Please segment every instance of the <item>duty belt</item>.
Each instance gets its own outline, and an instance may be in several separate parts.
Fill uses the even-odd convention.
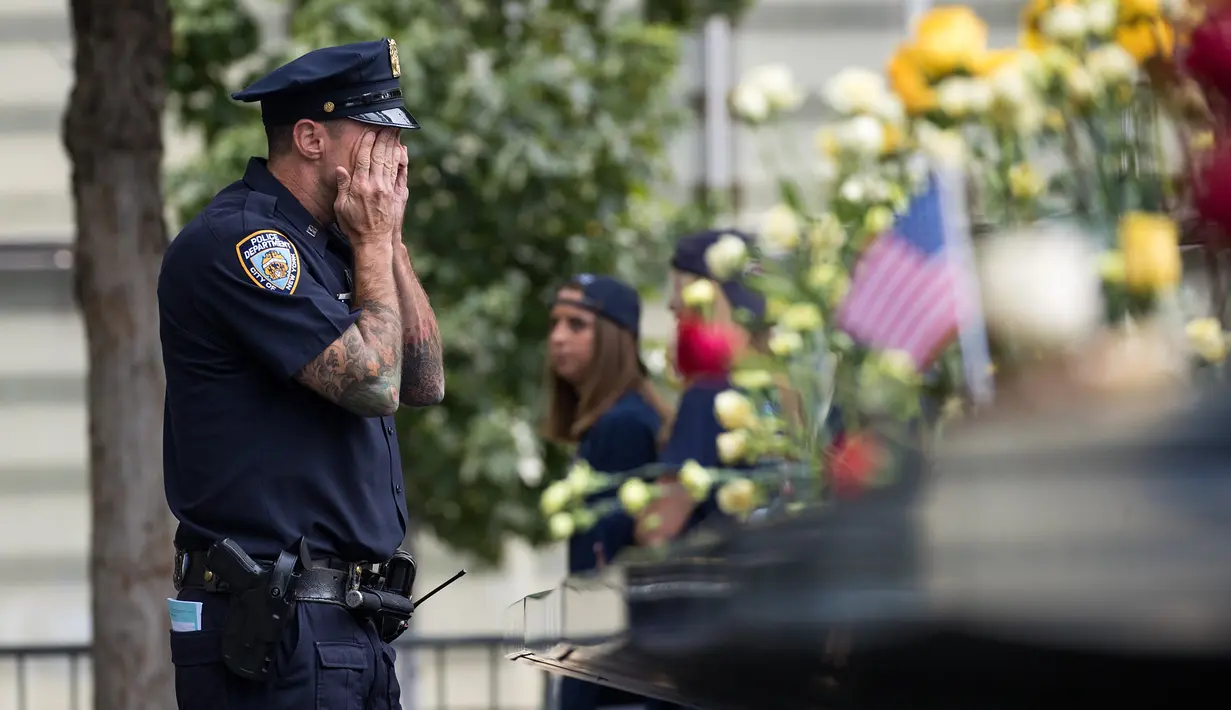
[[[363,564],[328,558],[312,559],[314,566],[301,571],[293,592],[293,598],[297,601],[345,606],[346,595],[357,583]],[[207,560],[208,552],[204,550],[185,551],[177,550],[175,565],[174,583],[177,591],[187,588],[204,589],[211,592],[226,593],[232,591],[208,569]],[[265,569],[269,569],[274,563],[264,560],[256,560]]]

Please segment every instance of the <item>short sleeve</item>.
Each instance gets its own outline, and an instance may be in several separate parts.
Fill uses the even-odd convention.
[[[612,412],[597,421],[588,433],[587,462],[594,470],[606,473],[621,473],[653,463],[657,460],[656,432],[642,420],[631,413]]]
[[[196,264],[187,265],[195,272],[193,297],[198,306],[229,329],[256,358],[283,378],[290,378],[322,352],[358,319],[358,313],[339,301],[304,269],[298,246],[282,232],[266,229],[237,238],[231,243],[224,237],[210,243]]]
[[[714,411],[714,401],[719,390],[708,388],[695,388],[686,391],[681,397],[672,431],[660,458],[661,463],[671,466],[679,466],[691,459],[703,466],[715,467],[720,465],[717,448],[717,438],[723,431]]]

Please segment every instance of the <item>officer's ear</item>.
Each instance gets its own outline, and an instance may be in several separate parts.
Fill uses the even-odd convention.
[[[304,119],[297,122],[293,127],[293,143],[295,151],[310,160],[319,160],[324,156],[326,147],[330,134],[325,125],[319,122]]]

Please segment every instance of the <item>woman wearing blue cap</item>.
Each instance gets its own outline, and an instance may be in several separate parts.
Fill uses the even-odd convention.
[[[725,466],[718,455],[717,438],[724,430],[717,419],[713,405],[718,394],[732,388],[729,378],[731,364],[748,348],[765,350],[766,331],[763,327],[766,305],[764,297],[744,284],[739,275],[723,280],[717,279],[706,264],[705,252],[724,236],[733,235],[750,243],[751,238],[741,233],[728,231],[709,231],[682,238],[677,244],[671,262],[672,295],[670,306],[676,318],[676,368],[685,383],[669,437],[660,455],[659,463],[678,468],[691,459],[706,467]],[[657,543],[676,536],[715,516],[717,509],[715,494],[699,504],[668,476],[661,482],[667,484],[669,492],[653,504],[641,521],[655,520],[655,525],[639,524],[635,538],[641,544]],[[707,320],[683,302],[682,291],[697,280],[708,280],[715,285],[712,312]]]
[[[600,473],[622,473],[657,461],[659,436],[669,408],[655,392],[638,355],[641,301],[633,288],[612,277],[582,274],[560,289],[552,306],[547,373],[549,407],[544,428],[545,437],[560,444],[577,445],[576,456]],[[634,521],[622,511],[603,516],[589,531],[575,534],[569,542],[569,574],[592,570],[634,542]],[[560,710],[593,710],[597,707],[646,705],[647,699],[568,677],[561,682]],[[596,496],[614,496],[614,489]]]

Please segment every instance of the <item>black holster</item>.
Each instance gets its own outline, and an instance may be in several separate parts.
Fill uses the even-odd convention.
[[[283,550],[272,566],[266,567],[254,561],[233,540],[225,539],[211,546],[208,555],[208,567],[213,573],[212,585],[219,591],[229,592],[232,596],[223,632],[222,647],[223,660],[227,668],[240,677],[256,681],[266,680],[275,672],[275,658],[286,626],[296,615],[295,587],[300,577],[301,567],[299,556]]]
[[[381,565],[379,573],[365,573],[359,589],[348,592],[345,605],[359,618],[372,618],[384,643],[391,643],[403,634],[409,627],[409,622],[414,610],[414,602],[409,598],[416,574],[416,564],[412,556],[399,548],[388,561]]]

